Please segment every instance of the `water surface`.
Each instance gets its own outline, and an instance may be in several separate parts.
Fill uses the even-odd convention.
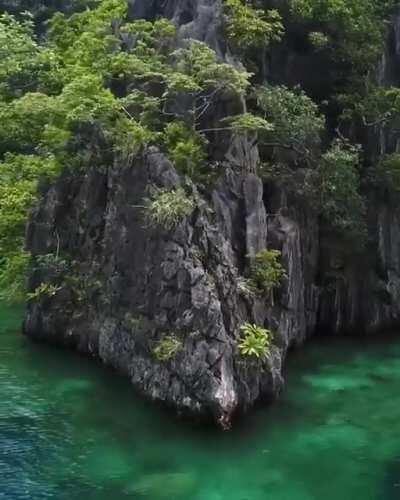
[[[400,500],[400,339],[372,341],[341,340],[313,342],[290,356],[287,376],[288,387],[280,401],[271,407],[257,410],[227,434],[183,422],[136,396],[126,380],[96,363],[73,353],[31,343],[18,333],[22,310],[2,307],[0,311],[0,500],[23,500],[55,499],[60,500],[122,500],[126,499],[161,500]]]

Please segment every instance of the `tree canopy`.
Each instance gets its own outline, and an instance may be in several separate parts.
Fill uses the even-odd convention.
[[[152,143],[164,150],[180,173],[200,182],[212,177],[209,144],[221,133],[232,137],[240,135],[264,146],[262,162],[282,162],[279,150],[290,150],[293,154],[283,159],[291,170],[305,168],[317,197],[320,215],[338,230],[350,233],[364,219],[365,205],[360,190],[364,153],[327,127],[324,104],[314,102],[302,89],[258,81],[246,65],[248,51],[269,50],[285,38],[285,13],[262,7],[262,3],[242,0],[224,0],[223,26],[227,41],[228,58],[223,58],[203,42],[189,39],[178,43],[175,25],[166,19],[128,20],[126,0],[96,0],[83,10],[70,14],[58,12],[47,23],[46,32],[38,36],[32,16],[26,14],[15,17],[7,13],[0,15],[0,285],[3,295],[21,298],[23,293],[23,269],[30,260],[24,249],[24,226],[28,212],[37,199],[39,183],[50,182],[62,171],[71,171],[93,167],[106,168],[116,160],[128,164]],[[394,126],[399,111],[399,93],[396,87],[381,88],[375,80],[372,71],[381,53],[392,0],[288,0],[290,18],[302,23],[315,50],[330,50],[334,55],[333,64],[349,69],[340,93],[332,97],[341,112],[340,120],[358,120],[366,127],[379,123]],[[386,184],[397,177],[397,157],[388,157],[378,165],[380,172],[387,167]]]

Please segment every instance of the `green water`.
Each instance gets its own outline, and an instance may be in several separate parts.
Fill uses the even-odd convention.
[[[366,343],[354,340],[324,341],[310,343],[305,349],[290,356],[288,371],[288,388],[279,402],[272,407],[257,410],[227,434],[182,422],[135,396],[127,381],[105,368],[76,354],[33,344],[17,333],[22,311],[2,308],[0,312],[0,499],[115,500],[121,499],[250,500],[384,500],[400,498],[400,339]]]

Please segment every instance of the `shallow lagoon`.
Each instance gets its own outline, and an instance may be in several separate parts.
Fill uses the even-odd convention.
[[[311,342],[303,349],[290,355],[287,373],[288,386],[281,399],[271,407],[256,410],[228,434],[183,422],[136,396],[126,380],[96,363],[73,353],[33,344],[19,334],[21,309],[1,308],[0,313],[0,500],[37,500],[53,498],[59,500],[163,499],[212,500],[400,500],[400,338],[363,341],[359,339],[325,339]]]

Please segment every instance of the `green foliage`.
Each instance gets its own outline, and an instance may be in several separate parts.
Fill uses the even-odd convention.
[[[375,108],[375,93],[372,88],[379,60],[384,52],[384,44],[387,33],[387,25],[390,20],[391,11],[394,6],[398,4],[397,0],[289,0],[291,11],[296,21],[302,20],[305,28],[310,30],[309,39],[312,43],[317,41],[317,48],[322,48],[320,43],[325,37],[329,44],[323,44],[323,48],[328,49],[326,57],[330,59],[334,65],[335,82],[334,97],[344,109],[343,117],[352,117],[352,109],[357,106]],[[318,39],[312,34],[318,31]]]
[[[254,8],[250,3],[243,0],[224,0],[225,20],[225,29],[228,39],[238,47],[242,49],[255,48],[263,48],[267,46],[272,42],[280,41],[284,31],[281,17],[276,10],[263,10]]]
[[[27,294],[27,299],[33,301],[39,300],[43,298],[44,297],[48,297],[50,298],[55,296],[61,289],[61,287],[59,287],[50,283],[47,283],[43,282],[32,292]]]
[[[290,0],[289,4],[293,15],[306,21],[313,27],[318,26],[321,32],[328,36],[333,43],[337,59],[346,60],[353,65],[353,71],[365,73],[377,60],[382,51],[384,31],[385,27],[383,21],[388,14],[390,7],[396,4],[395,0]]]
[[[273,127],[272,131],[268,136],[272,142],[282,146],[292,148],[303,154],[307,153],[312,148],[318,145],[320,141],[321,134],[325,126],[325,119],[318,109],[318,106],[302,91],[298,88],[291,90],[284,86],[262,86],[257,89],[256,94],[258,104],[265,113],[266,117],[271,123]]]
[[[40,43],[36,39],[31,18],[20,21],[6,14],[0,16],[0,175],[2,179],[0,186],[0,273],[9,273],[9,269],[23,269],[14,264],[22,260],[24,227],[27,214],[37,198],[38,184],[43,178],[51,179],[64,167],[84,167],[90,164],[111,164],[114,156],[128,163],[151,143],[163,143],[178,169],[191,176],[204,169],[206,139],[196,131],[199,121],[221,95],[241,99],[248,89],[250,74],[218,60],[215,52],[203,43],[192,40],[174,52],[176,30],[172,23],[160,18],[152,22],[140,20],[130,22],[126,21],[127,5],[126,0],[100,0],[93,7],[69,16],[59,13],[49,21],[47,37]],[[150,219],[172,227],[193,209],[192,203],[180,189],[174,195],[163,193],[149,206]],[[193,101],[189,110],[180,111],[173,104],[183,93]],[[169,113],[170,104],[177,112]]]
[[[157,137],[157,134],[146,126],[131,118],[122,115],[116,122],[113,128],[114,146],[114,151],[125,160],[130,161],[130,159],[138,155],[146,147],[155,141]]]
[[[42,159],[33,155],[18,155],[6,154],[0,165],[0,277],[1,299],[21,301],[25,294],[25,273],[29,260],[28,255],[24,250],[24,228],[27,215],[35,199],[38,181],[45,176],[51,176],[58,171],[57,161],[50,157]]]
[[[180,48],[173,53],[174,63],[174,74],[176,79],[176,73],[183,75],[192,80],[192,93],[199,90],[206,91],[218,90],[229,95],[243,95],[248,87],[250,74],[244,70],[240,70],[229,64],[225,63],[219,62],[216,53],[204,43],[194,40],[189,40],[184,48]],[[176,91],[176,89],[169,83],[168,89]],[[188,84],[188,80],[186,80],[186,85]]]
[[[384,157],[378,164],[376,171],[377,177],[377,182],[382,185],[386,188],[392,191],[396,192],[400,192],[400,153],[394,153]]]
[[[55,14],[49,22],[49,28],[48,32],[51,49],[62,59],[64,78],[74,79],[83,74],[89,72],[103,77],[110,74],[110,66],[112,66],[112,57],[118,50],[119,43],[111,27],[112,21],[116,19],[123,19],[126,14],[127,4],[118,0],[107,0],[98,2],[96,8],[86,10],[68,17],[64,14],[60,13]]]
[[[98,0],[86,9],[72,15],[57,14],[49,21],[47,36],[37,39],[30,17],[17,19],[7,14],[0,15],[0,284],[9,286],[18,294],[25,279],[16,275],[13,283],[10,274],[26,268],[27,259],[23,245],[26,216],[37,199],[39,184],[53,180],[62,169],[83,168],[92,165],[105,168],[117,161],[129,164],[151,144],[156,144],[165,150],[180,172],[200,181],[211,178],[212,172],[207,167],[207,140],[212,132],[224,131],[224,137],[242,135],[267,146],[273,160],[278,148],[289,149],[295,165],[312,166],[311,185],[324,218],[349,234],[362,224],[363,204],[359,191],[358,161],[350,147],[334,145],[321,157],[321,137],[326,123],[316,104],[302,90],[276,86],[251,87],[252,74],[239,65],[227,64],[206,44],[196,40],[187,40],[177,45],[175,25],[165,19],[130,21],[127,17],[127,0]],[[307,27],[309,40],[315,48],[334,51],[340,63],[355,81],[352,92],[347,88],[341,104],[366,123],[395,124],[400,110],[398,88],[381,89],[363,80],[381,49],[384,23],[391,0],[289,0],[291,13]],[[241,0],[224,0],[225,28],[232,50],[263,49],[283,35],[282,19],[275,10],[262,10],[259,3]],[[146,220],[171,230],[194,210],[194,201],[180,188],[170,191],[158,190],[146,202]],[[385,179],[395,181],[395,162],[387,160]],[[227,117],[221,116],[221,98],[238,114]],[[264,287],[269,278],[258,277],[260,287]],[[217,116],[220,124],[211,121],[210,116]]]
[[[158,341],[153,349],[153,353],[156,359],[161,362],[166,362],[174,358],[179,351],[182,350],[183,346],[182,342],[177,338],[173,335],[168,335]]]
[[[146,219],[151,226],[159,226],[169,230],[173,229],[193,212],[195,205],[194,200],[188,197],[183,188],[179,187],[173,190],[163,189],[158,189],[153,193],[151,197],[145,200]]]
[[[229,129],[238,132],[246,132],[250,131],[257,132],[266,132],[274,130],[274,126],[269,122],[265,119],[259,116],[249,113],[244,113],[234,116],[229,116],[222,120],[222,124],[223,123],[227,124]]]
[[[247,357],[264,358],[269,355],[273,336],[271,331],[255,324],[246,323],[240,327],[241,335],[238,345],[239,350],[241,355]]]
[[[365,237],[365,206],[359,191],[360,186],[359,159],[360,148],[338,140],[331,145],[319,162],[315,174],[315,189],[319,202],[322,215],[328,223],[348,237],[356,237],[361,244]]]
[[[117,101],[109,89],[104,88],[102,80],[99,75],[89,74],[80,75],[66,83],[61,94],[57,100],[57,104],[62,110],[62,117],[63,123],[66,127],[77,122],[92,122],[97,119],[104,123],[117,109]]]
[[[163,138],[169,157],[180,172],[188,175],[193,178],[199,177],[200,173],[205,172],[206,157],[205,150],[206,140],[202,135],[189,128],[182,122],[175,121],[168,124],[165,128]]]
[[[69,291],[72,305],[83,306],[88,309],[93,302],[93,298],[96,296],[102,299],[102,292],[104,288],[104,284],[100,278],[91,270],[82,269],[77,262],[73,262],[69,273],[61,276],[57,279],[60,281],[62,287]]]
[[[400,112],[400,89],[396,87],[384,87],[368,81],[364,85],[363,91],[361,95],[347,94],[340,95],[341,104],[345,107],[345,111],[342,116],[345,119],[351,119],[355,117],[359,118],[363,124],[367,126],[380,125],[388,125],[394,128],[398,128],[400,124],[399,116]]]
[[[329,43],[329,37],[325,34],[321,32],[317,31],[314,31],[309,33],[308,38],[310,42],[314,47],[316,50],[326,48]]]
[[[47,72],[52,71],[57,81],[57,61],[52,52],[46,48],[39,45],[34,34],[32,19],[27,15],[24,20],[18,21],[12,16],[6,13],[0,14],[0,100],[19,96],[23,93],[31,91],[41,87],[46,88],[48,83]]]
[[[281,284],[286,275],[285,269],[280,262],[281,252],[277,250],[272,250],[264,249],[256,254],[251,265],[250,274],[250,280],[254,288],[268,293]]]
[[[16,251],[3,254],[0,259],[0,301],[9,302],[23,302],[26,298],[26,277],[30,259],[30,254],[19,248]]]
[[[33,260],[33,269],[46,272],[56,278],[62,278],[68,273],[69,273],[72,267],[72,263],[69,259],[62,258],[58,255],[54,253],[48,253],[50,254],[36,255]]]

